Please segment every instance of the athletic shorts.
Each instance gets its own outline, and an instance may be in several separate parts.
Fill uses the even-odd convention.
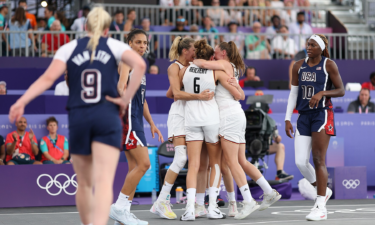
[[[112,146],[120,150],[121,148],[121,139],[122,133],[121,120],[119,114],[119,108],[115,104],[105,101],[104,102],[84,107],[74,108],[69,110],[69,142],[70,147],[69,151],[71,154],[90,155],[92,142],[95,141]]]
[[[244,144],[246,143],[245,138],[246,122],[246,118],[244,112],[239,113],[226,116],[220,118],[220,124],[219,135],[228,141],[239,144]]]
[[[215,144],[219,142],[219,128],[220,124],[213,124],[215,125],[201,126],[187,126],[185,127],[186,133],[186,142],[197,141],[204,141],[207,143],[213,143]]]
[[[129,150],[134,149],[139,145],[143,147],[147,146],[147,144],[145,136],[144,131],[132,131],[127,135],[129,135],[125,142],[125,150]]]
[[[186,134],[185,129],[185,120],[182,116],[177,114],[173,114],[168,116],[167,124],[168,128],[168,139],[171,143],[172,142],[174,137],[185,137]]]
[[[326,109],[322,110],[318,110],[311,113],[306,113],[300,114],[297,120],[297,127],[296,134],[298,135],[307,136],[311,136],[312,131],[313,132],[321,132],[322,128],[323,130],[324,128],[327,135],[336,136],[336,133],[334,117],[334,113],[332,109]]]

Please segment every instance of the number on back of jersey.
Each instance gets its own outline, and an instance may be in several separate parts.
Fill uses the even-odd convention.
[[[200,85],[196,82],[200,80],[200,78],[199,77],[195,77],[194,80],[194,93],[195,93],[199,94],[200,92]]]
[[[101,97],[101,74],[99,70],[95,69],[87,69],[82,72],[81,77],[81,85],[83,90],[81,92],[81,96],[82,100],[86,103],[96,103],[100,101]]]

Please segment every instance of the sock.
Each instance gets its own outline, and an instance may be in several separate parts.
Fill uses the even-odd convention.
[[[204,204],[205,193],[196,193],[196,203],[201,206],[205,205]]]
[[[214,187],[210,187],[209,190],[209,208],[214,208],[216,207],[216,203],[218,192],[218,188]]]
[[[235,192],[227,192],[229,198],[228,201],[236,201],[235,196]]]
[[[251,195],[249,185],[247,184],[241,187],[240,188],[241,193],[243,197],[244,201],[249,202],[251,202],[253,199]]]
[[[208,196],[209,194],[209,188],[206,188],[205,195]]]
[[[196,189],[194,188],[189,188],[189,190],[188,188],[186,192],[187,196],[187,206],[189,206],[193,208],[194,208],[195,197],[196,193]]]
[[[278,170],[277,173],[277,175],[279,175],[284,171],[282,170]]]
[[[94,225],[92,223],[88,224],[85,224],[81,223],[81,225]]]
[[[265,179],[263,175],[262,177],[257,180],[256,182],[261,188],[264,192],[264,194],[268,194],[267,195],[272,193],[273,190],[272,189],[268,182]]]
[[[124,194],[120,192],[120,193],[117,200],[115,204],[118,208],[124,208],[127,206],[129,199],[128,201],[129,197],[129,196]]]
[[[168,182],[164,182],[166,183],[163,185],[159,196],[158,199],[159,201],[159,199],[165,201],[163,200],[167,200],[168,195],[170,195],[170,192],[173,186],[173,184],[169,184]]]
[[[131,200],[128,200],[125,206],[125,211],[126,209],[129,213],[130,211],[130,210],[132,202]]]
[[[320,206],[325,206],[325,196],[322,196],[318,195],[316,200],[316,204]]]

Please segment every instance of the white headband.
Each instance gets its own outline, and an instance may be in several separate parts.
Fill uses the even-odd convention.
[[[312,39],[316,41],[320,47],[323,52],[325,48],[325,44],[323,40],[317,35],[312,35],[309,40]]]

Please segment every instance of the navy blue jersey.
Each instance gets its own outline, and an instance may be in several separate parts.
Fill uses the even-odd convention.
[[[309,106],[309,102],[312,97],[316,94],[321,91],[330,90],[332,85],[332,82],[326,70],[326,62],[329,59],[323,56],[321,60],[316,66],[310,67],[307,63],[308,57],[305,59],[298,72],[298,78],[299,86],[297,102],[296,109],[302,113],[307,112],[311,112],[317,109],[311,109]],[[332,107],[332,103],[330,97],[323,96],[319,102],[318,109],[324,109]]]
[[[146,76],[144,75],[142,79],[141,84],[137,91],[132,99],[131,103],[129,106],[129,112],[131,116],[129,123],[131,123],[131,127],[130,130],[135,131],[144,131],[143,122],[143,115],[144,105],[146,90]],[[129,81],[131,78],[131,74],[133,73],[129,73]]]
[[[69,109],[88,106],[105,101],[105,96],[118,97],[117,84],[119,79],[118,64],[124,51],[125,51],[131,48],[127,45],[114,39],[101,37],[95,51],[95,57],[92,63],[90,62],[91,56],[91,51],[87,49],[87,45],[90,39],[89,36],[81,39],[73,41],[61,47],[57,52],[54,58],[64,61],[67,64],[69,92],[69,97],[67,107]]]

